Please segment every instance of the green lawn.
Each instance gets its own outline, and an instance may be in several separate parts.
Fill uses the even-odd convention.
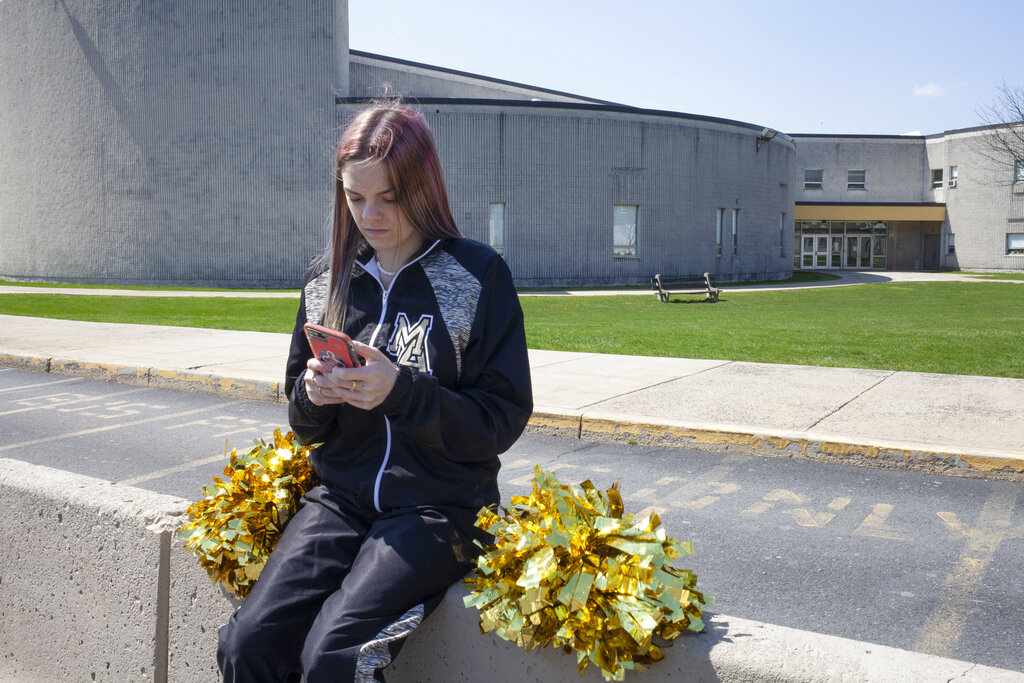
[[[1015,377],[1024,377],[1024,287],[995,283],[935,283],[923,282],[764,292],[724,292],[720,303],[658,303],[654,296],[522,297],[530,348],[640,355],[668,356]],[[0,314],[277,332],[291,332],[297,303],[294,299],[119,297],[31,294],[0,295]]]
[[[0,294],[0,314],[17,315],[102,322],[111,322],[271,332],[291,332],[295,323],[298,298],[163,297],[100,296],[60,294]]]
[[[88,284],[28,281],[15,281],[0,279],[0,286],[12,286],[42,288],[70,288],[93,289],[140,290],[202,291],[207,292],[248,292],[252,291],[273,292],[299,292],[299,288],[287,289],[263,289],[259,290],[205,287],[133,285],[111,284],[104,285],[98,284]]]

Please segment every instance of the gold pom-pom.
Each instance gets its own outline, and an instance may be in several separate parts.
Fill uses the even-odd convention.
[[[702,631],[702,608],[713,602],[696,589],[696,574],[672,566],[672,560],[693,553],[692,543],[669,538],[655,513],[634,520],[632,514],[625,514],[617,485],[601,492],[588,480],[575,487],[561,484],[553,474],[537,466],[530,497],[517,496],[499,510],[481,509],[476,525],[494,535],[496,544],[484,547],[475,574],[465,581],[472,591],[464,600],[466,606],[479,608],[481,633],[492,632],[528,650],[552,644],[568,653],[576,651],[578,672],[582,675],[591,661],[599,667],[605,680],[623,681],[627,669],[639,668],[664,658],[654,639],[672,640],[686,630]]]
[[[315,484],[315,476],[306,457],[311,448],[298,445],[291,431],[284,436],[276,429],[271,444],[260,440],[247,452],[241,455],[232,449],[229,464],[224,471],[225,480],[214,476],[214,485],[202,488],[204,498],[192,504],[187,510],[190,522],[181,528],[179,535],[186,549],[198,556],[201,565],[213,580],[239,599],[244,599],[252,588],[287,522],[297,510],[301,496]]]

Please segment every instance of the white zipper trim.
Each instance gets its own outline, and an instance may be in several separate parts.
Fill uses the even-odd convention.
[[[391,444],[391,432],[390,423],[387,417],[385,417],[386,429],[386,443],[385,454],[375,480],[373,498],[374,507],[378,513],[382,512],[380,504],[380,488],[383,475],[390,456]]]
[[[437,239],[433,244],[415,259],[407,263],[395,273],[389,286],[385,289],[376,270],[376,263],[372,274],[383,289],[381,314],[376,327],[370,339],[369,345],[374,346],[387,314],[388,300],[391,290],[401,274],[406,268],[422,259],[434,250],[441,241]],[[383,475],[390,457],[392,435],[391,431],[390,422],[385,415],[386,446],[384,456],[375,480],[373,496],[373,504],[376,512],[383,512],[380,503],[380,488]],[[371,272],[366,266],[369,262],[365,265],[360,264],[367,272]]]

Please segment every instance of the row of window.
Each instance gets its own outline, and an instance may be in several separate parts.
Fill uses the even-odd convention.
[[[614,204],[613,209],[613,228],[612,232],[613,256],[620,257],[637,257],[638,205],[632,204]],[[504,217],[505,211],[505,203],[490,203],[489,208],[489,235],[490,245],[499,253],[504,253],[505,243]],[[728,249],[732,256],[738,256],[740,221],[740,208],[732,208],[731,213],[731,230]],[[724,233],[726,224],[726,208],[717,208],[716,213],[716,255],[720,257],[723,253],[723,242],[726,237]],[[781,213],[779,224],[779,255],[784,257],[784,247],[786,236],[786,213]]]
[[[1024,233],[1006,233],[1006,255],[1024,255]],[[948,254],[955,254],[955,235],[951,233],[947,235],[946,249]]]
[[[804,190],[818,190],[823,189],[823,181],[824,169],[804,169]],[[866,169],[848,169],[847,174],[847,190],[866,190]],[[938,189],[943,187],[944,179],[944,168],[931,169],[931,189]],[[1024,160],[1019,160],[1014,162],[1013,183],[1024,182]],[[958,181],[958,166],[951,165],[948,172],[948,188],[956,188]]]
[[[866,190],[866,169],[849,169],[847,172],[847,190]],[[804,169],[804,189],[823,189],[823,183],[824,169]]]

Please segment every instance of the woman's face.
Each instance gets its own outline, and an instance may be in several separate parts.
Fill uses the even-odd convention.
[[[399,204],[385,163],[375,160],[346,163],[341,173],[347,204],[361,234],[377,253],[384,267],[391,269],[402,265],[409,260],[423,242],[423,237],[413,226]]]

